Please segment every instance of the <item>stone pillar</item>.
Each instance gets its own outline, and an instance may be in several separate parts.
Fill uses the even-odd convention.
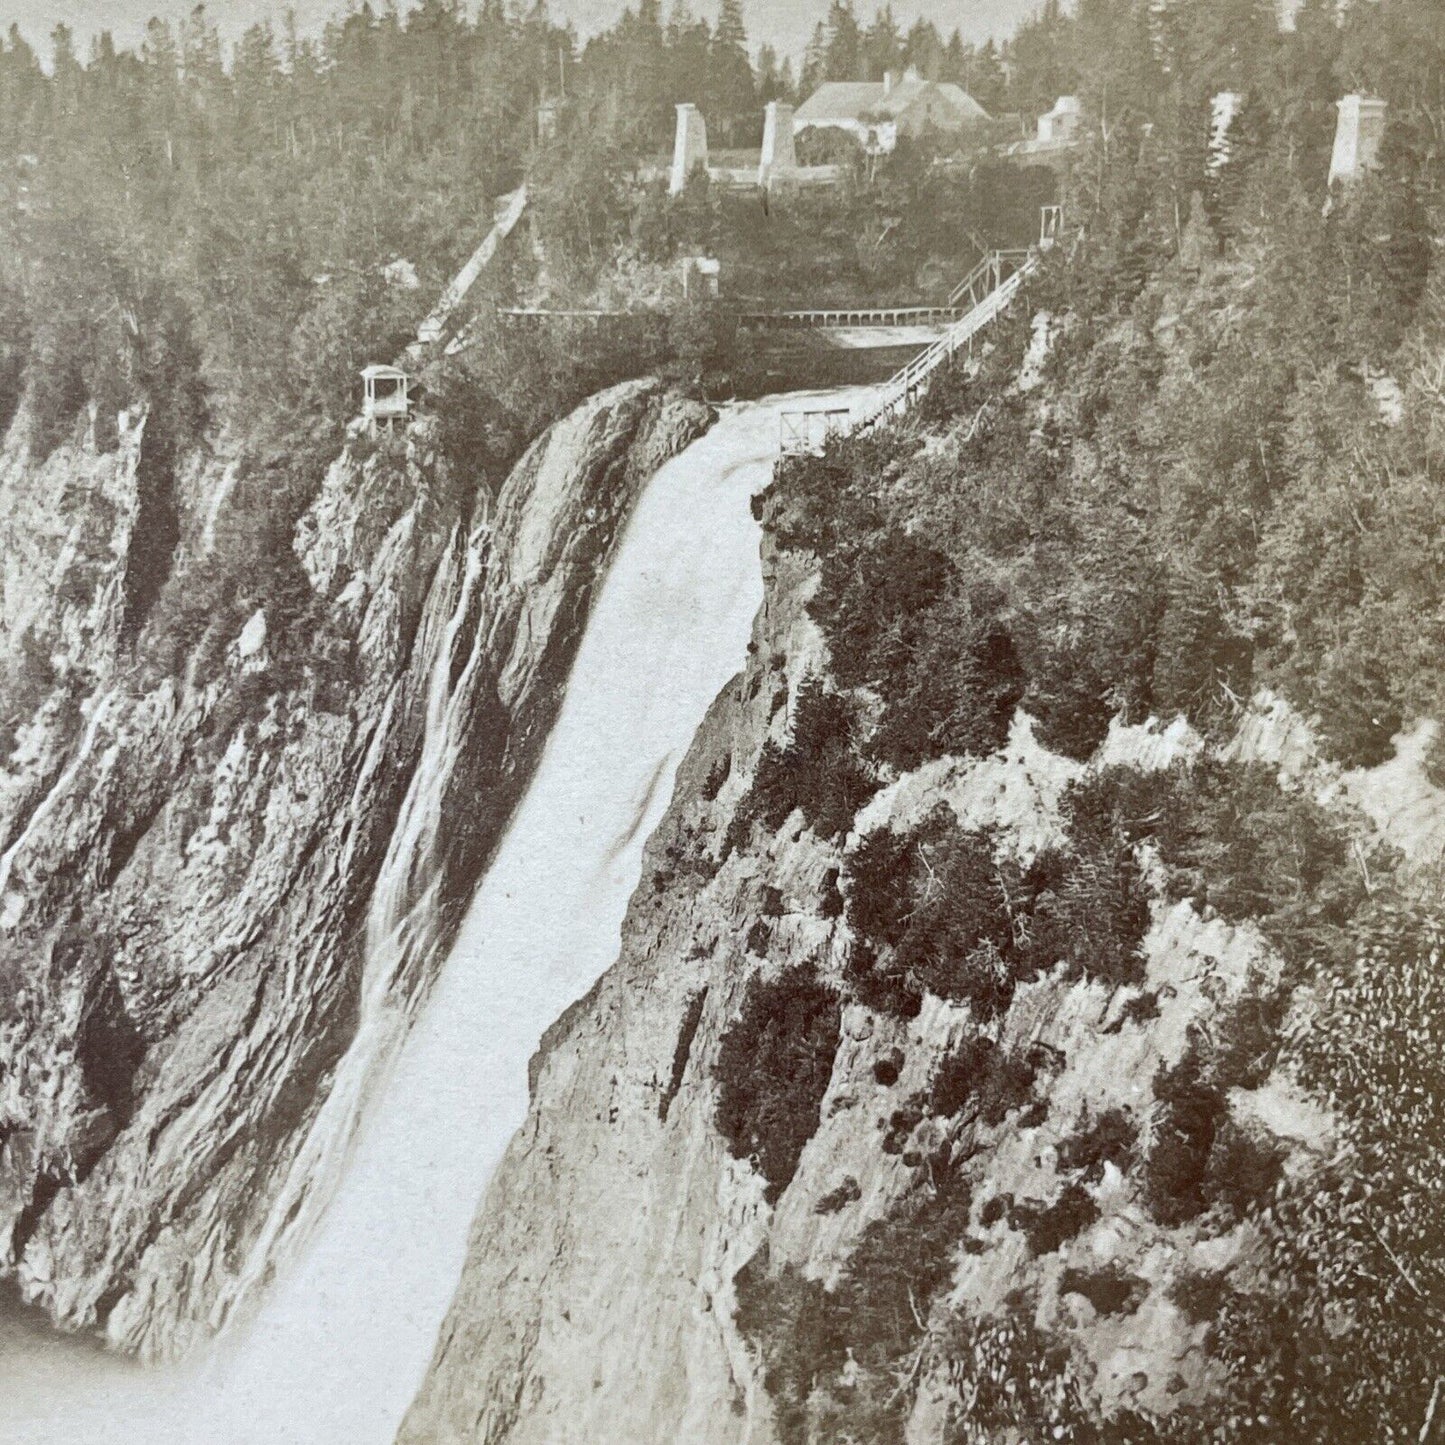
[[[674,151],[669,189],[670,195],[677,195],[684,189],[692,173],[700,167],[706,169],[708,162],[708,144],[704,117],[696,105],[689,103],[677,104],[677,121]]]
[[[765,122],[758,176],[759,186],[767,186],[775,173],[795,170],[797,166],[794,127],[794,106],[773,100],[765,107]]]
[[[1348,187],[1376,165],[1386,126],[1387,103],[1382,99],[1349,94],[1337,103],[1338,115],[1337,126],[1329,173],[1329,182],[1332,187],[1337,181]]]

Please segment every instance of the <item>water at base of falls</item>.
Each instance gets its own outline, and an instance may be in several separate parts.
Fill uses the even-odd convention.
[[[669,802],[675,768],[717,692],[742,665],[762,587],[750,497],[767,482],[779,442],[779,410],[801,404],[792,396],[730,408],[709,433],[660,470],[639,499],[580,646],[561,711],[531,786],[482,885],[429,1002],[363,1122],[336,1197],[301,1260],[271,1287],[255,1315],[190,1366],[149,1369],[0,1319],[0,1443],[19,1445],[388,1445],[423,1376],[464,1262],[469,1225],[491,1174],[526,1112],[526,1065],[546,1027],[616,959],[625,907],[639,876],[643,844]],[[845,406],[863,393],[832,393],[825,404]]]

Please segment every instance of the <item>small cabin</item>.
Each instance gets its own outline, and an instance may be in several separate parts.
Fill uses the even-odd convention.
[[[370,433],[374,436],[379,425],[385,425],[389,430],[398,420],[404,424],[409,419],[411,382],[407,374],[399,368],[387,365],[370,365],[361,372],[364,388],[362,416]]]
[[[1037,127],[1037,142],[1043,146],[1072,144],[1077,140],[1082,122],[1082,107],[1078,98],[1073,96],[1063,96],[1058,98],[1052,110],[1039,117]]]

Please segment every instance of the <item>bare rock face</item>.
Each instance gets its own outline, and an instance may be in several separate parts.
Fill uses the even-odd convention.
[[[599,394],[536,441],[495,497],[464,513],[466,486],[443,477],[423,425],[405,445],[338,457],[291,538],[322,638],[301,667],[280,664],[284,619],[257,609],[218,645],[180,640],[175,668],[142,665],[133,652],[138,584],[146,417],[122,418],[118,447],[102,453],[87,438],[35,465],[25,450],[23,413],[0,452],[0,510],[10,527],[0,609],[0,1105],[0,1273],[65,1329],[102,1331],[114,1346],[154,1357],[175,1355],[223,1324],[321,1202],[328,1155],[346,1142],[346,1108],[323,1109],[339,1080],[355,1091],[393,1040],[368,1025],[383,1004],[401,1022],[424,991],[546,738],[593,594],[636,493],[658,465],[708,427],[709,411],[640,381]],[[212,556],[246,463],[221,451],[176,468],[174,571]],[[466,824],[438,832],[442,815]]]

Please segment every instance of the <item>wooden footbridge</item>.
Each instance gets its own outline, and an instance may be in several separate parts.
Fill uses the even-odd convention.
[[[914,358],[883,385],[873,399],[857,412],[813,408],[781,414],[781,445],[785,454],[815,451],[833,437],[864,432],[893,415],[906,413],[935,371],[962,353],[971,353],[974,338],[1004,312],[1027,278],[1037,267],[1043,252],[1053,241],[1047,236],[1036,249],[989,252],[957,287],[949,301],[959,303],[960,314],[940,338]]]

